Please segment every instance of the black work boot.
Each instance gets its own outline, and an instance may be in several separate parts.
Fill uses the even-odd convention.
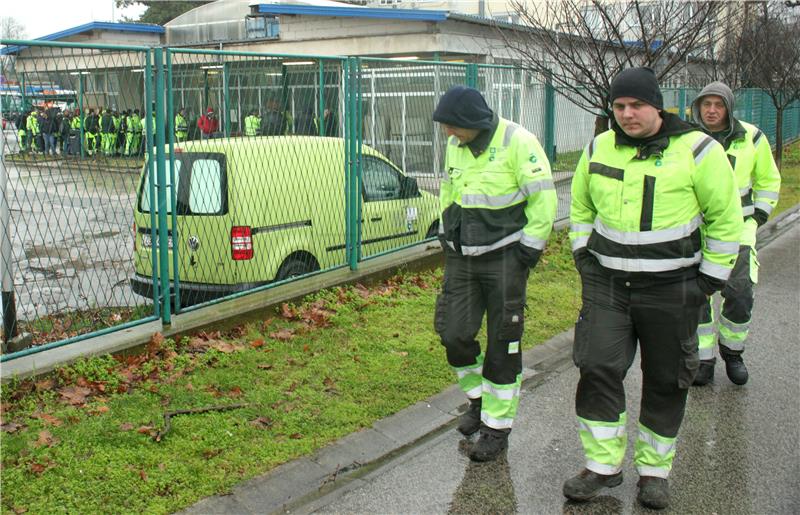
[[[599,474],[584,468],[580,473],[566,481],[563,486],[563,493],[565,497],[572,500],[581,502],[590,500],[598,494],[602,488],[612,488],[621,484],[623,479],[622,472],[612,475],[607,475]]]
[[[695,378],[693,382],[693,386],[703,386],[713,382],[714,374],[714,369],[716,361],[716,357],[708,360],[701,360],[700,365]]]
[[[491,461],[498,457],[508,446],[508,437],[509,433],[484,426],[481,427],[481,433],[480,437],[469,452],[469,456],[472,461],[481,462]]]
[[[725,363],[727,376],[734,384],[743,385],[747,383],[749,376],[747,369],[742,358],[741,353],[730,351],[724,352],[724,347],[720,347],[721,352],[720,353]]]
[[[637,499],[643,506],[653,509],[665,509],[669,504],[669,488],[667,479],[650,476],[641,476],[638,483],[639,489]]]
[[[466,436],[472,435],[479,430],[481,422],[481,410],[482,402],[481,397],[477,399],[470,399],[470,404],[466,412],[459,417],[459,422],[457,429],[460,433]]]

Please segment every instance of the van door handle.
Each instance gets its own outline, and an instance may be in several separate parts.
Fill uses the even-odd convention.
[[[371,220],[369,221],[373,222],[377,222],[382,220],[382,217],[374,217],[369,219]]]

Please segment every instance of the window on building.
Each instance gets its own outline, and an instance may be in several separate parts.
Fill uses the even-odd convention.
[[[279,28],[279,19],[275,16],[248,16],[245,20],[247,39],[275,38],[279,38],[280,33]]]

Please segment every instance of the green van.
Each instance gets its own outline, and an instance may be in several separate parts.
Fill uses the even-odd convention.
[[[187,306],[273,282],[345,264],[345,147],[342,138],[302,136],[271,137],[217,139],[184,142],[174,147],[175,184],[167,184],[177,192],[175,205],[167,205],[170,281],[174,280],[173,245],[177,246],[181,304]],[[418,188],[416,179],[406,176],[388,158],[364,145],[362,165],[362,254],[370,255],[435,236],[438,228],[438,198]],[[132,290],[138,294],[153,298],[150,183],[146,169],[142,172],[134,216],[134,244],[135,274],[131,279]],[[177,234],[172,219],[173,210],[176,215]]]

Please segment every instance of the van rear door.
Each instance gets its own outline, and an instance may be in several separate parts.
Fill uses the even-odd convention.
[[[181,305],[188,305],[201,301],[194,285],[206,287],[230,285],[236,283],[235,270],[232,264],[231,238],[232,216],[229,201],[228,163],[225,154],[213,152],[176,152],[173,157],[175,184],[171,184],[170,173],[167,169],[167,183],[176,192],[175,205],[168,201],[167,212],[170,242],[169,256],[170,280],[175,280],[172,255],[175,248],[178,253],[178,269],[180,282],[186,284],[181,290]],[[140,211],[149,215],[150,210],[149,189],[149,178],[145,176],[140,197]],[[151,247],[149,227],[139,227],[144,249]],[[172,212],[176,213],[177,231],[172,230]]]

